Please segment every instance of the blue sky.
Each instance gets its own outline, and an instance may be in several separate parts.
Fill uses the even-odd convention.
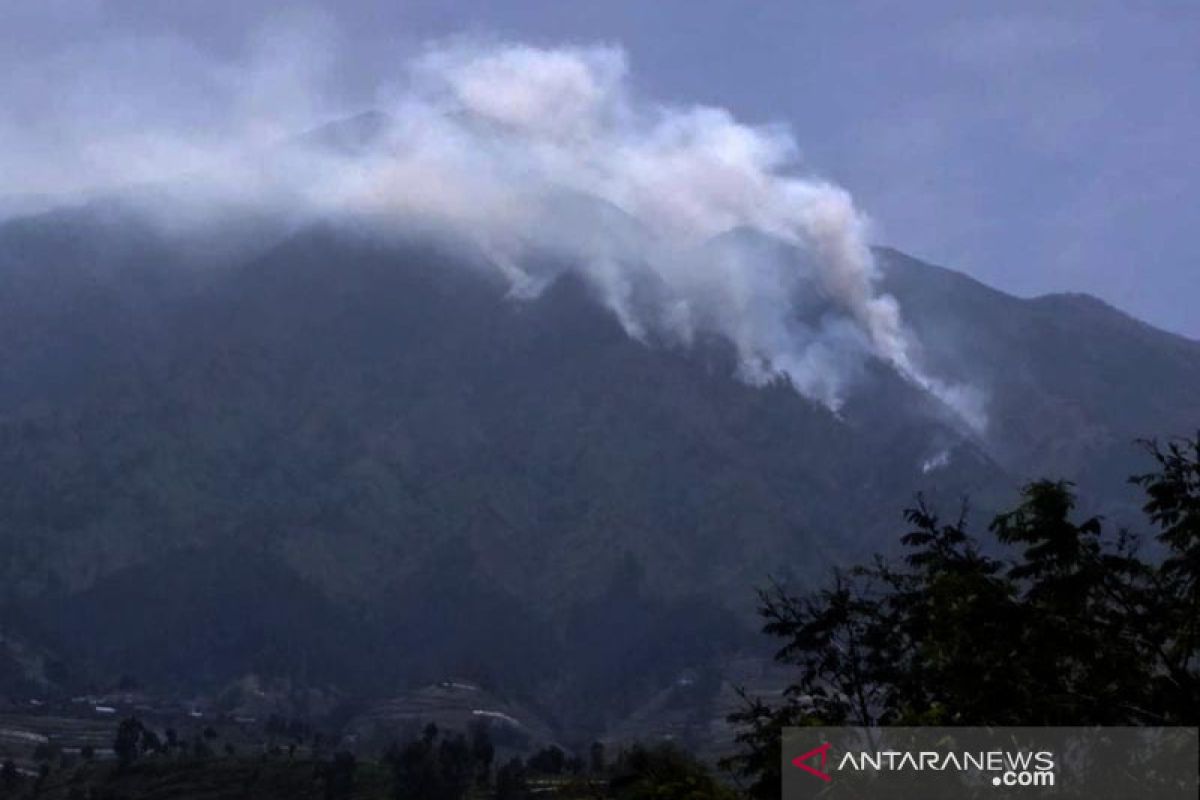
[[[482,2],[347,0],[286,12],[305,15],[337,42],[326,89],[343,108],[368,107],[401,61],[429,38],[466,33],[516,39],[541,44],[607,42],[626,48],[637,88],[665,102],[714,104],[750,121],[788,123],[800,144],[807,168],[846,187],[875,223],[875,239],[1020,295],[1084,290],[1159,326],[1200,339],[1200,206],[1195,197],[1200,155],[1200,3],[1079,2],[966,4],[959,2],[825,3],[665,0]],[[138,69],[140,54],[166,50],[172,59],[237,60],[279,22],[281,4],[246,0],[176,0],[170,3],[47,0],[41,3],[0,2],[0,99],[9,110],[7,141],[0,126],[0,149],[12,144],[15,129],[37,129],[56,104],[54,81],[72,81],[81,70],[118,99],[133,74],[139,87],[184,80],[188,70]]]

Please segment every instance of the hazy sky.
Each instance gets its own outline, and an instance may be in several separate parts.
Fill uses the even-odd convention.
[[[762,0],[529,0],[525,2],[344,0],[323,5],[237,0],[36,0],[0,0],[0,193],[21,193],[26,165],[82,146],[87,126],[137,125],[146,107],[184,127],[219,129],[231,95],[249,115],[284,102],[300,124],[311,114],[376,105],[401,63],[429,39],[465,33],[546,44],[605,42],[627,49],[636,86],[662,101],[722,105],[744,120],[790,124],[811,170],[846,187],[875,222],[875,239],[1021,295],[1064,290],[1088,291],[1157,325],[1200,338],[1200,205],[1194,195],[1200,172],[1200,3],[1079,2],[965,4],[957,1],[817,3]],[[315,76],[320,99],[292,97],[292,72]],[[271,64],[244,87],[245,67],[267,51]]]

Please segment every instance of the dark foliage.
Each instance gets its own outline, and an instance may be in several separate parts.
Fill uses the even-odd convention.
[[[403,746],[393,748],[385,758],[392,768],[395,784],[395,796],[400,800],[462,800],[474,784],[485,783],[494,752],[487,738],[486,729],[473,729],[471,741],[460,734],[443,736],[433,724],[427,726],[421,737]]]
[[[21,780],[21,776],[16,767],[15,763],[10,759],[6,759],[0,766],[0,787],[8,791],[14,790]]]
[[[715,779],[706,767],[684,752],[670,745],[636,746],[622,753],[614,764],[609,784],[609,795],[617,800],[733,800],[735,793]]]
[[[352,796],[354,791],[357,762],[355,756],[348,752],[338,752],[330,762],[319,765],[317,772],[319,778],[323,784],[323,792],[325,800],[344,800]]]
[[[527,766],[533,772],[544,775],[555,776],[563,774],[567,759],[566,755],[562,749],[551,745],[539,751],[528,759]]]
[[[113,750],[122,769],[127,768],[141,755],[140,745],[143,739],[143,735],[147,732],[141,721],[134,717],[129,717],[119,724],[113,744]]]
[[[765,632],[784,641],[776,659],[796,667],[796,678],[781,706],[773,709],[752,698],[732,719],[742,725],[741,752],[726,765],[747,780],[753,797],[773,797],[778,791],[779,733],[782,726],[822,724],[889,725],[1195,725],[1200,719],[1197,585],[1200,581],[1200,445],[1193,441],[1149,446],[1161,469],[1132,479],[1148,494],[1145,510],[1166,556],[1155,560],[1142,556],[1138,539],[1123,531],[1107,536],[1101,518],[1076,519],[1073,486],[1064,482],[1040,481],[1025,487],[1020,507],[996,517],[989,528],[1006,555],[989,556],[965,528],[964,516],[946,523],[922,502],[905,514],[911,529],[902,539],[908,553],[899,561],[882,560],[836,575],[828,588],[800,597],[777,585],[761,593]]]
[[[518,758],[513,758],[502,766],[497,772],[495,786],[495,800],[526,800],[530,795],[527,779],[527,773],[524,763]]]

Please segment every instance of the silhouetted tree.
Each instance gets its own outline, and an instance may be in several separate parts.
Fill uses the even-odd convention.
[[[486,786],[490,779],[490,774],[495,754],[495,749],[490,734],[490,727],[486,721],[480,720],[472,724],[469,729],[471,753],[475,768],[475,781],[482,786]]]
[[[549,746],[539,751],[528,760],[528,768],[533,772],[546,775],[559,775],[563,773],[566,761],[566,756],[563,750],[555,746]]]
[[[348,752],[338,752],[329,763],[321,765],[320,776],[324,783],[324,800],[341,800],[353,796],[357,763],[354,755]]]
[[[1156,471],[1133,477],[1131,481],[1141,487],[1148,497],[1144,510],[1158,530],[1157,538],[1167,549],[1167,556],[1154,576],[1152,591],[1148,592],[1142,623],[1156,651],[1161,670],[1154,675],[1154,703],[1159,706],[1179,708],[1178,718],[1191,726],[1200,718],[1200,555],[1200,436],[1199,432],[1194,439],[1168,442],[1164,445],[1151,441],[1143,443],[1158,465]]]
[[[20,781],[20,774],[17,769],[15,763],[10,759],[6,759],[0,767],[0,788],[4,788],[6,792],[14,790]]]
[[[464,797],[474,781],[475,767],[471,748],[464,737],[460,735],[444,737],[438,748],[438,759],[441,776],[444,800],[457,800]]]
[[[703,765],[681,750],[671,745],[662,745],[653,747],[636,746],[620,754],[613,766],[613,774],[609,784],[610,795],[618,800],[735,800],[733,791],[716,780]]]
[[[498,769],[495,784],[495,800],[526,800],[529,796],[529,791],[525,766],[519,758],[513,758]]]
[[[53,742],[39,743],[34,749],[33,754],[34,760],[41,762],[49,762],[58,758],[62,755],[62,748]]]
[[[441,800],[443,793],[441,777],[434,751],[434,742],[438,733],[434,726],[429,726],[422,737],[389,753],[387,759],[392,767],[395,791],[395,797],[399,800]]]
[[[601,742],[597,741],[592,743],[589,750],[589,768],[592,773],[597,774],[603,773],[606,767],[605,754],[605,745]]]
[[[128,717],[119,724],[113,745],[113,749],[118,761],[119,769],[125,769],[135,761],[139,754],[139,746],[144,729],[143,724],[136,717]]]
[[[471,728],[471,741],[459,733],[442,737],[436,726],[432,725],[426,727],[421,737],[405,745],[391,748],[385,759],[392,767],[396,797],[406,800],[460,800],[466,796],[473,785],[484,785],[495,753],[485,726]]]
[[[198,759],[206,759],[213,757],[213,751],[211,747],[205,739],[198,737],[192,742],[192,752],[194,757]]]
[[[141,750],[143,754],[160,753],[163,749],[163,744],[162,740],[154,730],[145,727],[142,732],[141,741]]]
[[[1107,537],[1101,518],[1076,519],[1072,484],[1040,480],[1025,487],[1019,507],[996,517],[988,529],[1007,553],[988,556],[966,530],[965,513],[946,524],[921,500],[905,514],[911,529],[901,540],[908,550],[901,560],[876,559],[868,565],[835,574],[827,587],[799,596],[776,584],[759,594],[765,632],[782,640],[776,659],[796,668],[796,680],[775,708],[752,698],[730,719],[741,726],[739,754],[723,763],[748,780],[754,798],[778,795],[780,728],[789,725],[1050,725],[1197,724],[1200,644],[1200,441],[1147,444],[1160,469],[1131,479],[1147,492],[1146,512],[1166,555],[1158,561],[1141,557],[1138,539],[1124,531]]]

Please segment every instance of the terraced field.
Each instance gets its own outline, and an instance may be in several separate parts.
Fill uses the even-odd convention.
[[[310,761],[264,760],[243,758],[184,761],[149,759],[121,773],[112,763],[85,765],[73,769],[53,771],[39,785],[33,778],[24,778],[13,794],[6,794],[0,787],[0,797],[22,800],[35,797],[39,800],[70,800],[92,797],[126,800],[275,800],[321,800],[326,797],[326,784],[316,763]],[[381,800],[390,796],[391,782],[386,769],[380,765],[362,764],[355,772],[353,787],[348,794],[339,795],[345,800]]]
[[[0,761],[11,760],[24,769],[35,770],[39,748],[51,748],[58,753],[78,757],[84,748],[90,747],[96,759],[111,759],[113,755],[111,748],[116,721],[107,719],[25,714],[0,714]]]

